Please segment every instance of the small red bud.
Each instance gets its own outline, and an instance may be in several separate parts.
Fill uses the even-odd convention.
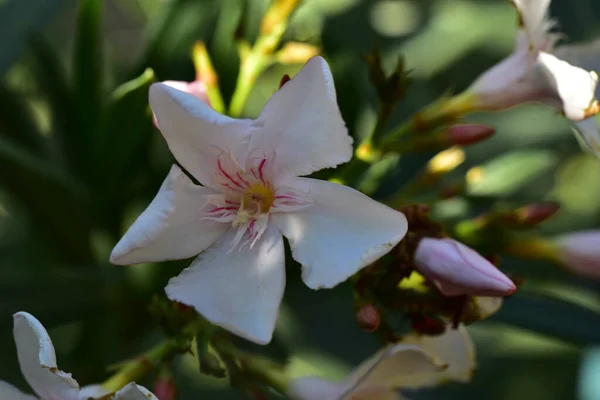
[[[154,387],[154,393],[159,400],[175,400],[177,394],[177,390],[175,382],[171,377],[159,377],[156,381]]]
[[[288,74],[284,74],[286,75],[283,75],[280,81],[279,88],[281,89],[285,84],[291,80],[290,76]]]
[[[363,331],[371,333],[376,331],[379,327],[381,323],[381,313],[373,304],[368,304],[361,307],[358,311],[356,315],[357,320],[360,327]]]
[[[479,124],[464,124],[460,125],[456,125],[452,126],[445,131],[445,139],[451,144],[464,146],[474,144],[484,140],[490,137],[495,133],[495,129],[490,126]]]
[[[426,316],[418,315],[412,315],[411,317],[412,327],[413,331],[420,334],[433,335],[438,335],[444,333],[446,329],[446,325],[443,320]]]
[[[560,204],[553,202],[548,202],[544,203],[538,203],[525,206],[520,208],[515,212],[519,223],[528,226],[534,226],[550,218],[560,210]]]

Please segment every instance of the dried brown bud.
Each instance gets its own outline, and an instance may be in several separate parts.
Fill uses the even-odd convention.
[[[489,138],[496,133],[494,128],[490,126],[479,124],[464,124],[460,125],[453,125],[444,132],[444,139],[450,144],[465,146],[474,144]]]
[[[517,222],[522,225],[529,226],[534,226],[550,218],[560,210],[560,204],[553,202],[548,202],[546,203],[538,203],[529,205],[522,207],[515,211]]]
[[[283,87],[285,84],[291,80],[290,76],[288,74],[284,74],[281,79],[280,81],[279,88]]]
[[[366,304],[359,309],[356,315],[357,320],[360,327],[363,331],[371,333],[376,331],[380,327],[382,317],[380,312],[374,305],[370,304]]]
[[[442,320],[437,318],[419,315],[410,315],[413,331],[419,334],[434,335],[438,335],[444,333],[446,329],[446,323]]]

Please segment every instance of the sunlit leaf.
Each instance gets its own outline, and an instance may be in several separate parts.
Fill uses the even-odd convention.
[[[478,168],[478,174],[467,174],[468,190],[470,194],[478,196],[484,196],[495,195],[500,196],[509,195],[519,190],[555,165],[557,158],[551,151],[543,150],[518,150],[500,156]]]
[[[600,164],[597,159],[591,156],[583,154],[579,154],[566,162],[557,172],[555,185],[553,193],[564,208],[571,211],[585,214],[589,214],[600,209],[600,202],[597,201],[600,196]]]

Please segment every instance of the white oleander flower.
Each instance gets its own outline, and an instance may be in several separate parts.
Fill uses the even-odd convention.
[[[188,258],[200,254],[190,267],[169,282],[166,292],[170,299],[192,306],[209,321],[256,343],[265,344],[271,340],[285,286],[284,235],[289,241],[293,258],[301,264],[303,281],[312,289],[334,287],[391,250],[406,235],[407,223],[403,214],[377,202],[351,188],[324,181],[301,177],[348,161],[352,155],[352,142],[338,108],[332,75],[324,58],[314,57],[288,82],[272,96],[257,119],[233,119],[218,113],[196,97],[162,84],[154,84],[150,90],[150,102],[163,135],[176,160],[204,186],[194,185],[178,166],[173,166],[156,197],[116,246],[111,255],[111,262],[120,265]]]
[[[20,367],[23,375],[37,396],[25,394],[15,387],[6,382],[0,381],[0,400],[89,400],[110,398],[112,400],[158,400],[153,394],[143,387],[130,383],[114,394],[98,385],[92,385],[81,388],[76,380],[72,378],[71,373],[66,373],[58,369],[56,359],[54,347],[46,330],[36,318],[25,312],[19,312],[14,315],[14,326],[13,330]]]

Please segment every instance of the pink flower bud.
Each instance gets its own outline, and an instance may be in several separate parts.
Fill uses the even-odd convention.
[[[496,132],[493,127],[481,124],[463,124],[452,126],[445,131],[444,135],[447,142],[454,145],[462,145],[462,146],[474,144],[490,137]]]
[[[482,296],[504,296],[512,294],[516,289],[514,283],[486,259],[472,249],[457,241],[450,239],[441,239],[423,238],[420,243],[415,254],[415,263],[419,272],[432,281],[445,296],[471,295]]]
[[[175,400],[177,394],[177,390],[176,385],[173,379],[169,377],[160,377],[155,383],[154,388],[154,392],[156,396],[159,400]]]
[[[557,247],[557,257],[563,264],[575,272],[582,275],[594,278],[600,278],[600,230],[591,230],[589,231],[584,231],[563,235],[555,239],[555,243]]]
[[[209,101],[206,89],[206,83],[197,80],[192,82],[178,81],[163,81],[164,84],[181,91],[191,94],[209,105]],[[159,128],[156,116],[153,116],[154,125]]]

